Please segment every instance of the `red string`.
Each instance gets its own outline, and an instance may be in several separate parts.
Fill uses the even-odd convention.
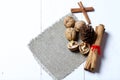
[[[98,55],[101,55],[100,50],[101,52],[100,46],[96,45],[92,45],[91,47],[92,51],[95,49],[97,49],[98,53]]]

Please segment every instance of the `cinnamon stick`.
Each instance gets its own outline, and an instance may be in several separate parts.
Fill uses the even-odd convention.
[[[77,3],[79,4],[78,5],[81,7],[83,14],[85,17],[89,25],[90,23],[91,25],[91,22],[87,14],[87,12],[86,12],[84,7],[81,1]]]
[[[86,62],[84,69],[90,71],[94,71],[94,70],[96,67],[96,65],[98,53],[99,52],[97,48],[93,49],[91,48],[87,59]],[[97,35],[97,37],[95,43],[92,45],[95,45],[100,46],[102,41],[102,39],[104,32],[105,28],[104,30],[104,25],[100,24],[101,25],[97,26],[95,31]]]
[[[101,45],[102,39],[105,29],[103,24],[99,24],[101,25],[96,26],[96,31],[95,29],[97,36],[95,43],[97,45]]]
[[[80,8],[73,8],[72,7],[71,12],[74,13],[82,12],[82,9]],[[94,11],[94,8],[92,7],[87,7],[86,6],[85,11],[88,12]]]

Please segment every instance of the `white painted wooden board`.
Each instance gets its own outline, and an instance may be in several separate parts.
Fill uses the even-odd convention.
[[[63,16],[69,13],[70,13],[70,8],[79,7],[77,4],[80,0],[4,0],[0,0],[0,80],[52,80],[52,78],[39,66],[37,62],[32,55],[27,45],[31,39],[35,37],[58,20]],[[120,68],[119,70],[120,65],[119,61],[120,51],[119,52],[120,44],[119,45],[120,38],[119,34],[120,26],[119,22],[120,16],[120,9],[119,11],[120,4],[119,6],[120,1],[118,0],[82,0],[84,6],[92,6],[95,8],[95,12],[88,13],[94,27],[99,24],[102,23],[105,25],[106,31],[108,34],[107,41],[105,45],[104,53],[102,57],[100,69],[101,70],[97,73],[92,74],[94,73],[86,72],[85,70],[85,75],[83,69],[83,64],[71,74],[63,80],[120,80]],[[85,20],[82,14],[76,14],[76,16],[80,19]],[[42,1],[42,5],[41,6],[41,1]],[[41,15],[42,12],[42,16]],[[42,21],[41,20],[42,17]]]

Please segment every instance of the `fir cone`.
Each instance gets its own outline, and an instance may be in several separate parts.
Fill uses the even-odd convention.
[[[86,25],[88,26],[81,27],[80,32],[80,37],[82,41],[86,43],[93,44],[96,38],[96,34],[93,28],[91,27],[93,26]]]

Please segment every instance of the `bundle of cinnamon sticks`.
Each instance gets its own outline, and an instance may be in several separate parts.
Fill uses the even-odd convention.
[[[90,71],[94,71],[95,67],[96,69],[96,65],[97,59],[99,54],[100,56],[100,47],[102,40],[103,35],[105,30],[104,25],[100,24],[101,25],[96,26],[95,33],[96,31],[97,36],[96,40],[92,46],[91,47],[90,51],[88,55],[88,57],[86,61],[86,63],[84,69]]]

